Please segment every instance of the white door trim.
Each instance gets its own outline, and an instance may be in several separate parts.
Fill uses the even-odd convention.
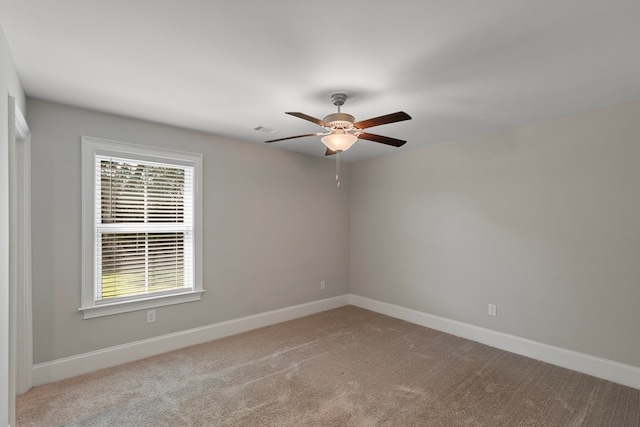
[[[14,159],[16,163],[14,177],[16,184],[10,187],[17,192],[16,197],[11,199],[16,202],[15,214],[16,212],[16,269],[16,363],[16,394],[26,393],[32,386],[33,358],[33,336],[31,294],[31,132],[23,114],[14,102],[15,139],[9,143],[14,143]]]
[[[15,411],[16,393],[28,390],[32,381],[32,363],[31,292],[30,197],[30,133],[24,116],[16,104],[15,98],[8,96],[8,220],[9,230],[8,275],[8,346],[7,397],[9,425],[15,425]]]

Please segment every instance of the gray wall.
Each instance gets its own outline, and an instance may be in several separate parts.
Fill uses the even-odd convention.
[[[597,111],[568,117],[485,136],[407,151],[350,165],[350,292],[358,295],[640,367],[640,340],[638,334],[640,315],[640,101]],[[487,316],[487,303],[497,303],[498,317]]]
[[[28,118],[33,135],[34,347],[36,363],[332,296],[351,293],[640,367],[640,342],[635,336],[640,314],[636,307],[640,299],[640,166],[640,101],[480,137],[412,150],[349,165],[342,190],[336,191],[333,181],[333,161],[200,133],[29,99]],[[204,245],[206,293],[202,302],[158,308],[158,322],[146,325],[144,311],[84,321],[78,312],[80,289],[80,135],[86,135],[204,153],[205,170]],[[486,315],[488,302],[498,305],[498,317]],[[327,291],[319,290],[319,280],[327,280]]]
[[[187,130],[84,110],[40,100],[28,99],[28,119],[32,134],[32,182],[34,345],[34,363],[40,363],[107,347],[289,306],[345,294],[348,290],[348,188],[335,189],[333,160],[289,152],[270,146],[241,142]],[[77,311],[80,304],[81,256],[81,135],[204,153],[204,288],[203,301],[157,308],[157,323],[147,324],[144,311],[87,320]],[[320,280],[326,280],[327,288],[320,291]]]

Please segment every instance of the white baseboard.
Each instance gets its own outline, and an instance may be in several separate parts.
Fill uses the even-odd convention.
[[[607,380],[620,384],[640,389],[640,367],[625,364],[549,345],[449,319],[352,294],[349,297],[349,304],[410,322],[511,352]]]
[[[34,386],[68,378],[105,368],[142,359],[171,351],[237,334],[262,327],[298,318],[339,307],[349,305],[349,294],[289,307],[192,329],[134,342],[34,365],[32,375]]]
[[[39,364],[33,366],[33,386],[60,380],[198,344],[301,317],[350,304],[362,308],[373,311],[511,352],[635,388],[640,389],[640,368],[545,344],[403,307],[351,294],[284,308],[228,321],[117,346]]]

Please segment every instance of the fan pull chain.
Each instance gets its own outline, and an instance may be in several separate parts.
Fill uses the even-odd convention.
[[[339,150],[336,155],[336,185],[339,190],[340,187],[340,156],[341,152]]]

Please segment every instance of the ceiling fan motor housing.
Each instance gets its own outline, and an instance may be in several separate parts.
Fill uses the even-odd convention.
[[[345,113],[334,113],[328,115],[324,117],[323,121],[331,125],[331,128],[336,129],[341,129],[345,130],[352,129],[355,121],[355,117],[349,114]]]

